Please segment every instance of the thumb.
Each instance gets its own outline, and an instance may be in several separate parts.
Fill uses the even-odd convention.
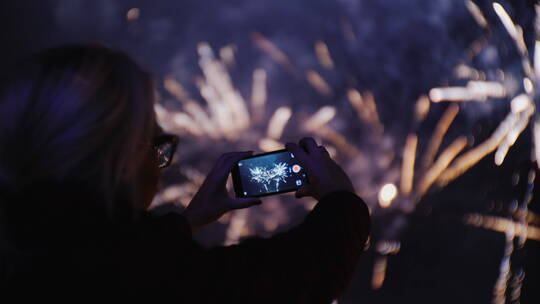
[[[295,192],[295,196],[296,198],[300,198],[308,196],[312,195],[311,194],[308,187],[306,186],[302,186]]]
[[[237,198],[232,200],[232,204],[231,208],[234,209],[241,209],[250,207],[255,205],[259,205],[263,202],[258,198]]]

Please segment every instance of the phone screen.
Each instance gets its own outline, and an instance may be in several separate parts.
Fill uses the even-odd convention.
[[[239,161],[233,170],[233,178],[236,195],[240,197],[249,197],[262,196],[286,192],[294,191],[307,182],[306,174],[292,153],[286,150],[280,150],[272,152],[253,156]]]

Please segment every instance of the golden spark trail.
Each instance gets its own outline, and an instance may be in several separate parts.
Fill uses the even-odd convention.
[[[331,106],[325,106],[321,108],[307,120],[304,124],[305,129],[308,131],[312,132],[326,124],[334,118],[336,114],[336,110],[335,107]]]
[[[206,43],[200,43],[198,49],[200,57],[199,64],[208,84],[213,90],[214,94],[208,96],[213,96],[220,100],[229,110],[232,120],[227,122],[236,131],[245,129],[250,125],[249,114],[247,110],[245,102],[238,91],[233,87],[231,79],[224,66],[221,62],[215,59],[211,47]]]
[[[513,231],[512,236],[519,236],[525,233],[527,239],[538,241],[540,241],[540,228],[535,227],[521,224],[522,223],[515,222],[507,218],[493,216],[489,216],[478,214],[467,214],[464,218],[464,222],[469,225],[480,227],[491,230],[503,233],[506,233],[510,227],[514,227]]]
[[[195,101],[191,99],[188,92],[184,88],[180,82],[171,75],[165,77],[163,83],[165,89],[179,101],[181,102],[186,113],[174,116],[174,120],[178,125],[182,125],[182,129],[186,127],[186,124],[194,122],[202,132],[211,137],[216,138],[220,136],[217,130],[213,119],[211,119],[205,110]],[[198,132],[193,132],[193,127],[187,127],[192,133],[200,133]],[[190,115],[188,120],[185,115]]]
[[[189,97],[189,95],[185,89],[182,85],[174,76],[170,75],[169,75],[164,78],[164,79],[163,83],[165,90],[175,97],[180,101],[185,102]]]
[[[348,156],[352,157],[356,157],[360,152],[355,146],[351,145],[347,139],[342,135],[328,126],[327,127],[327,123],[331,121],[336,115],[336,111],[335,107],[331,106],[325,106],[320,109],[307,120],[303,125],[306,131],[313,133],[332,143],[339,148],[345,152]]]
[[[208,110],[210,114],[211,120],[216,124],[221,135],[226,138],[232,139],[236,137],[235,131],[238,126],[232,122],[233,116],[229,107],[225,104],[221,100],[212,86],[203,81],[199,81],[197,85],[198,85],[200,92],[201,96],[204,98],[208,105]]]
[[[387,265],[387,256],[380,256],[375,260],[374,265],[372,279],[371,286],[372,284],[372,289],[377,290],[381,288],[384,282],[385,278],[386,271]]]
[[[528,223],[535,225],[540,225],[540,216],[537,215],[530,211],[529,211],[526,217]]]
[[[523,70],[527,76],[532,77],[533,73],[533,69],[529,60],[528,59],[528,53],[525,41],[524,42],[523,31],[520,26],[517,26],[513,21],[507,12],[501,4],[494,2],[493,4],[493,8],[508,33],[514,42],[517,48],[522,60],[522,64]]]
[[[407,138],[403,154],[403,158],[401,172],[401,178],[400,189],[402,194],[407,195],[411,193],[413,185],[414,173],[414,168],[418,138],[416,134],[410,134]]]
[[[534,107],[528,96],[524,94],[521,94],[512,99],[511,103],[512,113],[511,115],[517,115],[519,116],[518,120],[512,129],[508,133],[497,149],[495,156],[495,164],[500,165],[502,164],[510,148],[515,142],[519,136],[525,129],[528,125],[531,117],[534,113]]]
[[[488,28],[488,24],[483,14],[479,8],[473,1],[469,0],[465,1],[465,3],[467,8],[477,23],[483,28]]]
[[[537,40],[535,43],[534,63],[534,67],[537,79],[540,79],[540,40]],[[540,20],[540,17],[538,17],[539,18]],[[538,7],[540,7],[539,5]]]
[[[280,138],[287,123],[292,115],[292,111],[290,107],[283,106],[277,109],[274,113],[270,119],[268,124],[267,135],[269,138],[276,139]]]
[[[385,129],[380,123],[373,95],[369,92],[364,94],[365,98],[357,89],[348,89],[347,94],[348,100],[355,109],[359,118],[364,122],[372,126],[377,133],[381,133]]]
[[[223,47],[219,50],[219,55],[222,62],[228,67],[234,67],[236,63],[235,56],[235,54],[236,46],[231,44]]]
[[[428,147],[423,159],[422,164],[423,167],[426,168],[430,166],[435,156],[438,151],[444,137],[450,126],[459,112],[459,106],[454,104],[453,104],[448,107],[439,121],[437,125],[429,142]]]
[[[466,51],[465,55],[468,60],[472,60],[475,57],[489,44],[489,41],[484,35],[473,42],[470,46]]]
[[[415,105],[415,121],[417,124],[423,121],[427,116],[429,112],[430,108],[430,101],[428,97],[424,95],[422,95],[417,101]]]
[[[197,126],[195,122],[188,114],[181,112],[174,112],[166,110],[161,104],[155,102],[154,108],[158,121],[161,127],[170,132],[174,132],[180,134],[186,132],[196,136],[200,136],[204,134],[202,130]]]
[[[306,79],[311,86],[316,89],[316,91],[322,95],[327,96],[329,96],[333,94],[333,90],[319,73],[313,70],[308,70],[305,75]]]
[[[199,128],[194,120],[188,114],[181,112],[173,113],[170,120],[174,123],[174,127],[192,134],[196,136],[200,136],[204,135],[204,131]]]
[[[522,112],[520,113],[510,113],[499,125],[490,138],[458,158],[446,171],[442,173],[438,181],[439,186],[444,186],[462,174],[474,165],[484,157],[498,148],[501,143],[505,138],[514,128],[527,113]]]
[[[184,104],[185,112],[190,115],[197,125],[202,129],[204,133],[212,138],[218,138],[220,135],[214,124],[213,120],[211,119],[207,113],[197,102],[193,101],[189,101]]]
[[[435,162],[426,172],[419,181],[417,189],[415,194],[416,200],[422,197],[445,169],[446,169],[453,159],[465,148],[467,144],[467,140],[465,136],[461,136],[454,140],[441,154]]]
[[[363,99],[360,93],[355,89],[349,89],[347,93],[348,99],[352,106],[356,109],[358,117],[363,121],[367,123],[371,123],[371,118],[366,107],[364,105]]]
[[[330,70],[334,68],[334,63],[332,59],[328,48],[326,44],[322,41],[317,41],[315,44],[315,52],[318,58],[320,65],[326,69]]]
[[[369,91],[364,94],[364,102],[373,120],[373,125],[375,125],[381,132],[383,129],[383,127],[381,123],[380,124],[380,119],[378,113],[374,95],[370,92]]]
[[[349,141],[342,135],[328,126],[324,125],[317,129],[312,131],[313,133],[330,142],[343,151],[347,154],[347,156],[352,158],[357,156],[361,153],[360,150],[353,145],[349,144]]]
[[[469,151],[456,160],[454,164],[441,174],[438,183],[441,187],[445,186],[451,181],[462,175],[465,172],[477,163],[484,157],[495,150],[503,139],[498,136],[489,139],[473,149]]]
[[[506,91],[503,85],[500,83],[492,81],[469,81],[466,87],[444,87],[434,88],[430,90],[429,95],[430,99],[434,102],[448,101],[457,102],[475,101],[480,102],[486,101],[489,97],[498,98],[502,98],[506,96]]]
[[[256,122],[260,122],[263,118],[265,113],[264,112],[265,106],[267,99],[267,74],[265,70],[261,68],[257,68],[259,69],[254,70],[252,78],[252,85],[251,104],[253,116],[253,120]]]
[[[383,284],[385,279],[388,261],[388,255],[393,254],[397,254],[400,250],[401,246],[400,242],[392,241],[379,241],[374,250],[380,254],[376,259],[374,263],[373,273],[372,278],[372,289],[376,290],[381,288]]]
[[[454,70],[455,76],[460,79],[484,80],[485,80],[485,73],[477,70],[471,67],[464,64],[459,64]]]
[[[276,150],[283,149],[284,145],[283,143],[274,139],[270,138],[264,138],[259,141],[259,148],[263,151],[268,152]]]
[[[275,44],[258,32],[253,32],[251,35],[252,39],[257,47],[260,49],[276,62],[285,68],[285,69],[293,74],[296,74],[295,69],[291,63],[287,55],[276,46]]]

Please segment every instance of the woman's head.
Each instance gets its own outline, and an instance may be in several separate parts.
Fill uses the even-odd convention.
[[[158,131],[153,108],[154,93],[150,76],[125,54],[100,46],[88,46],[74,45],[52,49],[32,57],[20,65],[0,90],[0,184],[17,191],[29,185],[45,181],[59,184],[78,183],[99,192],[114,210],[114,201],[129,201],[139,208],[147,205],[155,190],[158,174],[152,143],[152,139]]]

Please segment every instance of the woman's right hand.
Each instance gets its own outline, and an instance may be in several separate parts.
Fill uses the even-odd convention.
[[[309,136],[300,140],[299,145],[292,143],[285,144],[287,150],[294,154],[295,158],[298,159],[308,176],[309,183],[299,188],[295,194],[298,198],[307,196],[311,196],[319,200],[327,194],[336,191],[349,191],[355,193],[352,183],[347,175],[341,167],[331,158],[329,154],[323,146],[318,146],[314,139]]]

